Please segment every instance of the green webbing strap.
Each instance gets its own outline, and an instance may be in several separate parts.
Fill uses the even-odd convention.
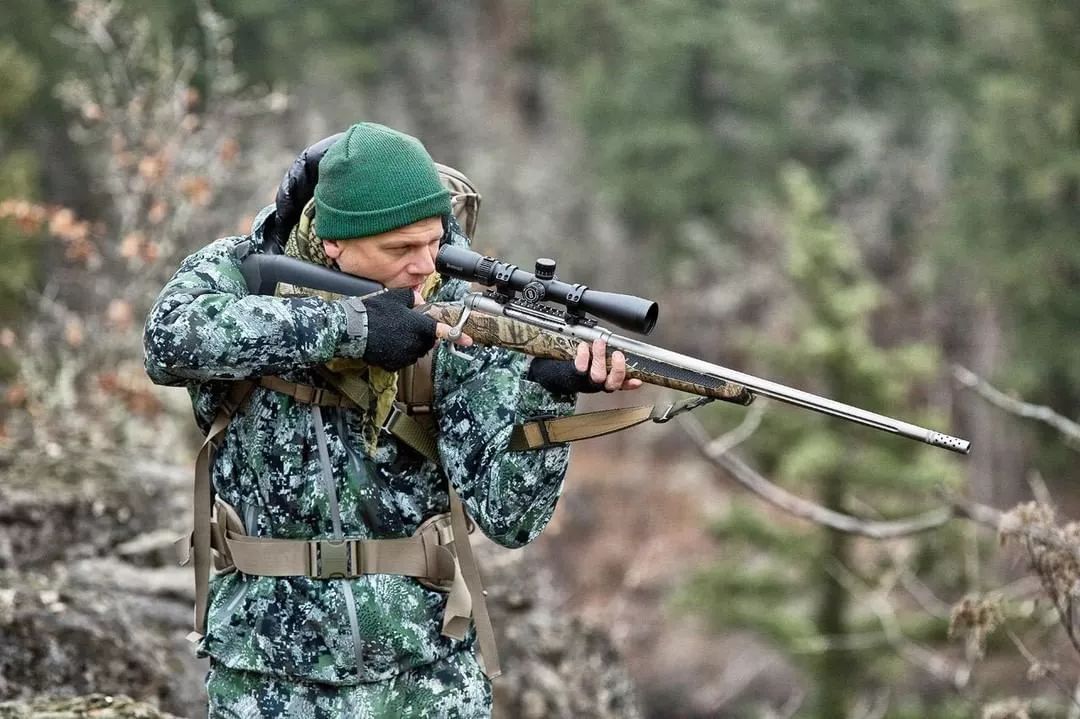
[[[413,416],[408,414],[403,404],[396,401],[383,427],[383,428],[426,458],[438,463],[438,454],[436,437],[430,426]],[[429,418],[431,415],[422,415]]]
[[[485,674],[490,680],[502,674],[493,628],[487,609],[486,596],[469,538],[464,508],[461,501],[450,482],[448,487],[451,521],[454,539],[454,547],[462,575],[472,601],[472,611],[480,653],[484,663]],[[448,604],[446,616],[450,615]],[[444,634],[446,629],[444,621]]]
[[[207,433],[196,460],[193,489],[194,509],[194,522],[192,531],[178,540],[174,544],[180,556],[182,565],[191,561],[195,577],[196,597],[194,620],[194,630],[187,637],[189,641],[196,642],[205,636],[209,580],[211,560],[211,513],[213,501],[210,468],[215,444],[224,433],[231,419],[253,389],[255,383],[240,380],[231,387]]]

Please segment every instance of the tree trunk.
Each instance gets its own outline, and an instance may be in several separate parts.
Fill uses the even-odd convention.
[[[830,570],[830,566],[837,564],[847,566],[851,540],[846,534],[831,530],[823,530],[827,532],[826,547],[820,566],[821,590],[818,604],[816,626],[818,633],[828,643],[820,658],[816,671],[816,683],[818,690],[816,715],[821,719],[844,719],[847,715],[850,699],[849,688],[858,684],[852,673],[855,669],[851,661],[850,652],[842,645],[847,633],[847,615],[849,595]],[[823,506],[835,511],[843,511],[844,488],[842,478],[834,473],[826,477],[824,483]]]

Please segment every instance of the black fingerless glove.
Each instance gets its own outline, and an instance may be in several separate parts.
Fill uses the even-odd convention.
[[[414,296],[412,288],[400,288],[381,293],[363,301],[367,316],[367,342],[363,357],[368,363],[391,371],[395,371],[413,364],[433,348],[436,340],[436,320],[412,310]]]
[[[596,393],[605,390],[604,384],[592,381],[587,370],[583,372],[576,369],[573,361],[541,358],[534,358],[527,374],[529,380],[536,382],[554,394]]]

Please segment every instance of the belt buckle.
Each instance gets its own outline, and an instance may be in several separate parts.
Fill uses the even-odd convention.
[[[308,557],[308,576],[320,579],[351,578],[357,576],[354,569],[360,562],[354,561],[359,553],[359,544],[353,540],[314,540],[309,542]]]

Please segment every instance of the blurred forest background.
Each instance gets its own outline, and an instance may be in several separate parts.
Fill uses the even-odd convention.
[[[219,236],[244,233],[301,149],[360,120],[382,122],[421,137],[436,160],[466,171],[484,195],[475,247],[526,267],[538,256],[556,256],[563,279],[654,298],[662,305],[654,343],[969,439],[975,449],[968,459],[787,407],[705,407],[690,422],[648,427],[576,446],[566,491],[550,530],[525,552],[547,570],[563,611],[606,633],[623,657],[644,715],[652,717],[1080,717],[1080,643],[1073,631],[1079,529],[1068,522],[1078,506],[1080,344],[1069,339],[1080,320],[1080,6],[1058,0],[897,0],[887,3],[667,0],[393,2],[248,0],[167,3],[144,0],[23,3],[3,0],[0,20],[0,477],[85,475],[103,456],[187,467],[197,443],[185,392],[154,389],[141,371],[141,320],[181,258]],[[755,479],[816,503],[801,518],[738,487]],[[886,522],[942,510],[957,518],[884,540],[871,538]],[[29,579],[18,573],[18,553],[0,551],[0,616]],[[853,516],[854,534],[820,520],[824,510]],[[0,538],[20,520],[0,505]],[[581,403],[599,407],[640,399],[615,395]],[[0,700],[21,693],[0,679]]]

